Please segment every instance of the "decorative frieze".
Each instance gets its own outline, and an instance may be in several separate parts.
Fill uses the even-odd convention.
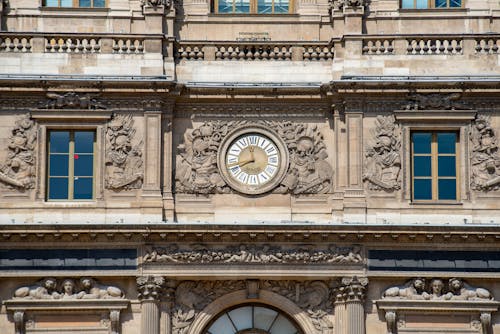
[[[14,291],[13,299],[34,300],[54,300],[77,299],[121,299],[125,297],[122,290],[115,286],[103,285],[99,283],[94,279],[89,277],[83,277],[78,280],[71,278],[60,280],[48,277],[41,280],[33,285],[20,287]]]
[[[127,115],[115,114],[107,126],[106,135],[106,187],[110,189],[117,190],[140,189],[142,186],[144,176],[143,172],[142,141],[135,145],[132,142],[134,138],[136,131],[133,126],[134,122],[131,115]]]
[[[431,94],[423,94],[413,93],[408,96],[408,101],[404,108],[406,110],[466,110],[471,109],[460,101],[463,96],[459,93],[455,93],[443,94],[439,93]]]
[[[165,247],[156,247],[146,253],[143,258],[143,262],[148,263],[193,264],[230,264],[234,263],[249,264],[359,264],[363,263],[363,258],[360,246],[345,246],[339,247],[335,245],[330,245],[324,248],[312,248],[311,245],[298,245],[294,247],[288,247],[264,245],[234,245],[216,248],[205,245],[193,245],[188,248],[181,248],[175,244]]]
[[[486,191],[497,190],[500,186],[500,157],[496,132],[491,125],[491,120],[490,116],[482,115],[477,115],[470,132],[470,138],[472,146],[471,153],[471,188],[480,191]]]
[[[47,93],[46,100],[41,103],[39,109],[76,109],[87,110],[105,109],[107,108],[90,94],[84,94],[73,92],[68,92],[63,94],[53,93]]]
[[[32,189],[35,185],[35,177],[36,157],[35,152],[37,136],[37,126],[34,121],[30,119],[30,115],[26,114],[18,118],[15,123],[15,127],[12,129],[7,146],[8,150],[7,156],[4,164],[0,165],[0,180],[9,187],[21,190]]]
[[[255,121],[255,125],[263,125],[274,130],[285,143],[289,152],[290,162],[286,175],[280,185],[273,190],[273,192],[280,193],[307,194],[318,193],[327,193],[331,191],[333,170],[326,160],[328,156],[322,135],[317,127],[288,121]],[[250,121],[207,121],[197,128],[185,133],[184,138],[184,143],[178,147],[179,155],[176,168],[176,193],[210,194],[217,193],[228,193],[232,191],[221,176],[217,160],[219,149],[224,138],[234,130],[244,126],[252,126]]]
[[[395,118],[392,114],[391,116],[377,116],[375,123],[375,128],[373,132],[373,142],[366,146],[365,161],[365,171],[363,179],[368,185],[369,189],[376,190],[392,191],[401,189],[400,171],[401,167],[401,158],[400,154],[401,146],[401,133],[400,129],[395,122]]]

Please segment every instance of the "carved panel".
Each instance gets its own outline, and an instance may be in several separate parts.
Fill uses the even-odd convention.
[[[100,109],[106,109],[106,107],[98,101],[90,94],[79,94],[75,92],[68,92],[63,94],[53,93],[47,93],[46,100],[40,104],[40,109],[87,109],[91,110]]]
[[[251,264],[359,264],[363,263],[363,258],[361,254],[361,249],[359,246],[346,247],[338,247],[332,244],[324,248],[313,247],[310,245],[298,245],[294,247],[287,247],[264,245],[234,245],[216,248],[205,245],[193,245],[188,248],[181,248],[174,244],[167,247],[158,247],[150,250],[143,256],[143,262],[150,263],[191,264],[230,264],[234,263]]]
[[[401,166],[401,158],[400,154],[401,144],[401,132],[399,128],[395,123],[395,116],[377,116],[375,123],[376,126],[373,132],[373,141],[366,146],[365,161],[365,172],[362,180],[368,183],[368,187],[373,190],[395,191],[401,188],[400,172]]]
[[[435,94],[419,94],[416,93],[408,95],[408,103],[404,106],[404,109],[409,110],[463,110],[472,109],[460,101],[462,97],[460,93],[456,93],[444,94],[439,93]]]
[[[134,122],[131,115],[125,115],[115,114],[107,126],[106,135],[106,187],[115,190],[138,189],[142,187],[143,179],[144,176],[143,172],[142,141],[135,145],[132,144],[136,131],[133,126]]]
[[[8,152],[6,162],[0,166],[0,180],[9,187],[21,190],[32,189],[35,185],[35,178],[36,158],[35,151],[37,136],[37,127],[34,121],[31,120],[29,114],[25,114],[16,120],[14,129],[12,129],[7,148]]]
[[[280,193],[306,194],[319,193],[330,193],[332,186],[333,169],[326,160],[328,156],[322,135],[317,127],[286,121],[257,121],[253,123],[273,128],[284,141],[289,152],[290,162],[286,175],[281,183],[273,192]],[[185,132],[184,143],[178,146],[179,155],[176,168],[176,193],[196,193],[201,194],[228,193],[233,191],[221,177],[217,164],[217,155],[223,138],[233,130],[239,127],[253,124],[248,121],[208,121],[191,131]]]

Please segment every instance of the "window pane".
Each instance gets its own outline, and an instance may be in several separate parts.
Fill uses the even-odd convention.
[[[210,334],[211,333],[218,334],[232,334],[236,333],[227,315],[228,314],[224,314],[213,323],[209,329]]]
[[[218,12],[221,13],[230,13],[233,11],[232,7],[232,3],[234,3],[230,0],[219,0],[218,3]]]
[[[91,178],[83,178],[75,177],[74,180],[74,199],[92,199],[93,197],[93,179]]]
[[[440,200],[455,200],[456,198],[456,180],[454,179],[442,179],[438,180],[438,196]]]
[[[293,324],[285,317],[283,315],[279,315],[279,316],[276,320],[272,326],[270,331],[268,332],[271,334],[293,334],[297,333],[297,331]]]
[[[447,6],[447,0],[435,0],[435,7],[438,8],[446,8]]]
[[[414,0],[402,0],[402,8],[414,8]]]
[[[289,1],[287,0],[275,0],[274,5],[274,13],[288,13],[289,11]]]
[[[271,14],[272,12],[272,0],[258,0],[258,13],[261,14]]]
[[[94,0],[93,3],[93,7],[104,8],[105,6],[105,0]]]
[[[61,2],[61,7],[72,7],[72,0],[60,0]]]
[[[454,156],[439,156],[438,159],[438,176],[449,176],[453,177],[456,176],[456,161]]]
[[[69,164],[68,163],[69,159],[68,155],[55,155],[51,154],[49,164],[50,168],[49,173],[50,176],[68,176],[68,169]]]
[[[431,157],[429,156],[415,156],[414,159],[414,176],[431,176],[431,168],[432,170],[431,163]]]
[[[49,137],[50,145],[50,153],[68,153],[69,151],[69,132],[65,131],[54,131],[50,132],[50,139]]]
[[[49,199],[68,199],[68,179],[66,178],[50,178],[49,181]]]
[[[45,0],[45,6],[50,7],[58,7],[58,0]]]
[[[91,7],[91,0],[79,0],[79,7]]]
[[[428,8],[428,0],[416,0],[416,8],[419,9],[424,9]]]
[[[461,7],[461,0],[450,0],[450,7]]]
[[[81,155],[75,154],[74,157],[74,175],[77,176],[92,176],[93,174],[93,156],[91,155]]]
[[[250,0],[235,0],[235,5],[236,3],[235,9],[235,13],[249,13],[250,9]]]
[[[438,133],[437,135],[438,147],[438,153],[455,153],[456,133]]]
[[[431,152],[431,133],[412,133],[412,138],[414,153],[421,154],[421,153],[430,154]]]
[[[254,324],[255,328],[261,329],[267,331],[270,327],[278,314],[277,312],[271,309],[260,307],[255,307],[254,312]]]
[[[431,200],[432,198],[432,181],[429,179],[415,179],[414,182],[414,199],[419,200]]]
[[[253,327],[252,318],[252,307],[250,306],[246,306],[248,307],[243,307],[235,309],[229,312],[228,313],[233,323],[236,327],[237,330],[239,331]]]
[[[74,133],[75,147],[75,153],[92,153],[93,151],[94,136],[94,132],[84,131],[78,131]]]

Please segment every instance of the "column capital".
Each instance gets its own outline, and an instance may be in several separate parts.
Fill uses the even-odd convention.
[[[366,288],[368,284],[368,277],[361,277],[353,276],[351,277],[344,277],[339,280],[333,290],[334,301],[335,303],[356,302],[363,302],[365,297]]]
[[[165,289],[165,281],[164,277],[160,276],[141,276],[136,279],[138,294],[138,298],[141,302],[148,301],[152,301],[159,302],[163,294],[163,290]]]

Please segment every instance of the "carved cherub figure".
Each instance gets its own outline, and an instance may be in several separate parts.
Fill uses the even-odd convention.
[[[52,278],[46,278],[35,284],[31,286],[27,286],[21,287],[15,290],[14,295],[14,299],[60,299],[60,294],[56,290],[57,284],[56,279]]]
[[[430,299],[430,295],[425,291],[425,280],[422,278],[415,278],[402,286],[390,287],[383,293],[382,298],[405,299],[423,299],[427,300]]]

